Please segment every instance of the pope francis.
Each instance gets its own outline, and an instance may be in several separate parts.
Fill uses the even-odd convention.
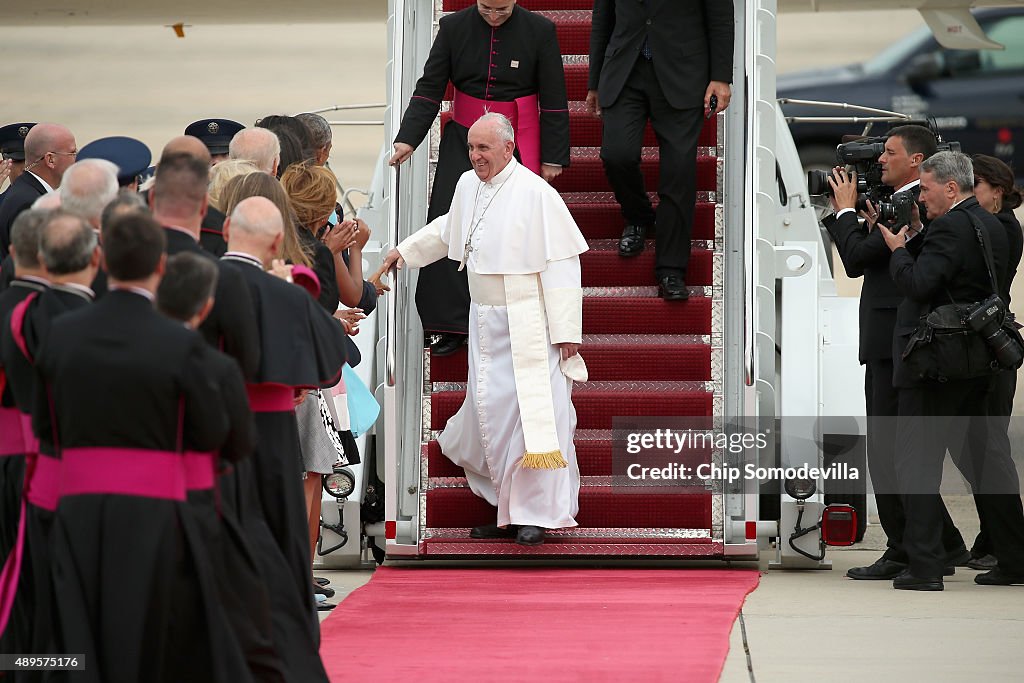
[[[578,352],[582,337],[582,294],[579,256],[588,246],[556,189],[514,159],[514,130],[505,116],[489,112],[468,130],[469,154],[473,168],[459,179],[450,211],[410,236],[385,256],[382,270],[405,264],[418,268],[448,256],[468,271],[471,298],[468,384],[465,402],[437,438],[446,456],[465,470],[472,491],[497,507],[497,524],[473,528],[473,538],[514,538],[522,545],[542,544],[545,530],[575,527],[580,480],[573,442],[576,414],[571,401],[572,380],[586,381],[586,368]]]

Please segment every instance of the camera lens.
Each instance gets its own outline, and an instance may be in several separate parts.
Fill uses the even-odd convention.
[[[829,173],[822,170],[808,170],[807,182],[808,192],[811,196],[832,195],[832,190],[831,186],[828,182]]]

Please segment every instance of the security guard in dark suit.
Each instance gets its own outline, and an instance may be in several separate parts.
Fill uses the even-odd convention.
[[[920,316],[952,301],[964,305],[982,301],[993,294],[993,276],[997,293],[1006,289],[1008,243],[1006,232],[997,219],[979,205],[973,194],[974,178],[970,158],[958,152],[940,152],[921,164],[921,199],[932,220],[916,258],[906,248],[908,227],[895,234],[883,230],[882,235],[891,251],[890,274],[905,298],[900,307],[908,311],[915,306]],[[900,391],[896,454],[896,470],[906,516],[904,543],[909,559],[909,570],[893,579],[895,589],[934,591],[942,590],[945,553],[942,543],[942,502],[939,492],[945,453],[977,418],[986,416],[994,376],[937,382],[915,377],[901,356],[909,337],[897,332],[894,349],[894,380]],[[975,577],[976,584],[989,585],[1024,583],[1024,512],[1019,494],[1000,489],[978,495],[979,513],[986,521],[999,567]],[[985,469],[1012,470],[1007,435],[991,429],[982,458]],[[976,235],[975,223],[981,224],[983,238],[993,257],[991,273]]]
[[[641,254],[648,229],[657,222],[655,274],[661,296],[667,300],[687,299],[685,277],[689,259],[696,190],[696,152],[705,111],[709,116],[726,108],[731,96],[734,31],[734,12],[732,0],[595,0],[593,12],[587,102],[588,110],[604,120],[601,158],[627,224],[619,246],[620,256],[629,257]],[[642,134],[649,119],[658,137],[660,160],[659,203],[656,213],[648,199],[640,167]],[[718,104],[711,108],[712,95]]]
[[[894,457],[898,392],[893,385],[893,340],[897,307],[903,298],[889,274],[890,251],[881,234],[885,229],[873,229],[877,210],[873,205],[860,215],[866,220],[862,227],[855,211],[857,193],[855,177],[837,168],[830,180],[833,190],[832,202],[835,214],[822,220],[835,244],[848,276],[863,277],[860,302],[860,337],[859,360],[865,367],[865,397],[868,422],[868,463],[880,524],[887,535],[887,550],[874,564],[848,569],[847,577],[862,580],[891,580],[906,569],[908,560],[902,541],[906,519],[897,487]],[[883,167],[883,180],[890,188],[919,194],[919,165],[936,152],[936,137],[923,126],[909,125],[892,129],[885,142],[885,151],[879,160]],[[962,537],[943,506],[943,542],[948,554],[947,566],[966,562],[966,548]],[[911,246],[920,246],[921,240],[912,241]]]

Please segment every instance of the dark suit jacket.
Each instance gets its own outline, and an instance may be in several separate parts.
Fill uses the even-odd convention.
[[[1024,235],[1020,224],[1011,210],[1005,210],[995,215],[997,219],[1001,222],[1007,233],[1008,253],[1006,283],[1001,295],[1009,306],[1010,303],[1010,288],[1015,276],[1024,251]]]
[[[969,197],[946,214],[933,220],[922,239],[919,253],[915,256],[905,248],[894,250],[890,260],[890,274],[905,298],[899,309],[894,342],[894,383],[898,388],[912,385],[901,371],[900,357],[920,318],[938,306],[951,303],[951,299],[959,304],[969,304],[989,298],[993,292],[982,249],[978,242],[968,212],[978,217],[985,228],[984,238],[992,248],[997,288],[1000,293],[1007,287],[1008,243],[1006,230],[997,218],[980,206],[974,197]]]
[[[0,253],[7,255],[10,244],[10,231],[11,225],[16,217],[25,210],[29,208],[36,199],[46,193],[45,189],[39,181],[29,172],[23,172],[9,189],[2,204],[0,204]]]
[[[859,308],[859,361],[864,362],[892,358],[892,343],[897,307],[903,298],[889,274],[890,251],[878,229],[868,232],[860,223],[855,212],[847,212],[837,219],[833,216],[827,217],[823,222],[834,242],[848,276],[855,278],[863,276]]]
[[[734,13],[732,0],[594,0],[590,50],[589,90],[598,90],[601,107],[614,105],[640,54],[645,38],[649,41],[655,72],[666,98],[672,106],[680,109],[702,107],[704,95],[710,80],[732,83],[734,31]]]
[[[210,345],[232,357],[237,361],[245,379],[250,380],[257,374],[260,360],[260,345],[252,299],[248,288],[236,269],[227,267],[203,249],[194,238],[180,230],[165,228],[167,239],[167,252],[169,256],[182,252],[196,253],[217,263],[219,272],[213,309],[198,330]]]

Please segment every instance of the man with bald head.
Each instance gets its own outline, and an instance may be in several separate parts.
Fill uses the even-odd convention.
[[[10,241],[10,228],[15,217],[30,206],[37,197],[55,190],[60,187],[64,173],[74,162],[78,152],[75,137],[69,129],[58,124],[40,123],[30,129],[25,139],[25,164],[24,171],[13,184],[0,207],[0,253],[6,254]]]
[[[38,252],[52,286],[39,293],[33,292],[16,307],[0,329],[0,359],[17,408],[25,425],[30,424],[32,407],[36,392],[40,391],[34,361],[54,319],[69,311],[86,306],[94,300],[90,284],[99,268],[100,254],[96,233],[88,223],[78,215],[61,210],[49,212],[42,224]],[[20,652],[46,652],[52,650],[52,592],[49,588],[50,566],[48,544],[58,488],[59,463],[50,433],[42,435],[26,455],[33,464],[27,471],[30,480],[24,490],[26,519],[21,568],[13,610],[12,630],[22,638]]]
[[[274,132],[264,128],[255,127],[244,129],[236,133],[229,144],[229,159],[249,161],[255,164],[260,170],[277,177],[277,172],[280,161],[280,140]]]
[[[297,390],[330,387],[337,383],[346,358],[342,325],[323,310],[304,289],[265,272],[279,254],[283,237],[283,219],[277,207],[265,197],[251,197],[239,203],[223,227],[229,248],[220,263],[241,276],[249,287],[259,323],[258,337],[262,352],[258,371],[248,389],[258,435],[252,473],[258,500],[258,509],[238,508],[238,517],[248,526],[264,520],[272,535],[269,547],[253,549],[271,591],[274,644],[283,660],[291,681],[326,681],[318,650],[319,632],[313,600],[306,510],[301,477],[302,461],[293,399]],[[225,499],[241,506],[241,498],[226,492]],[[252,484],[237,480],[237,490],[245,492]],[[254,546],[264,537],[254,534]]]

